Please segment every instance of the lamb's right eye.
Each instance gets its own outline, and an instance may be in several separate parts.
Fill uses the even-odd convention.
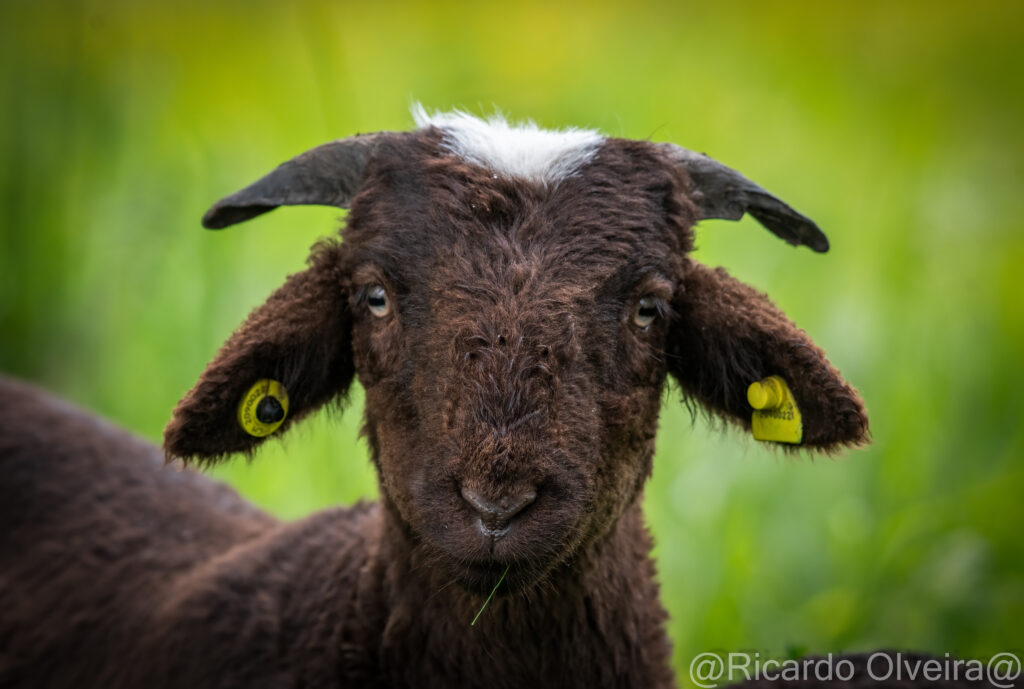
[[[377,317],[384,317],[388,315],[391,309],[390,304],[386,290],[380,284],[376,284],[369,287],[367,291],[366,301],[369,309],[372,314]]]

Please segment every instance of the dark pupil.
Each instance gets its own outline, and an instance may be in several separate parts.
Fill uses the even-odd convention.
[[[368,302],[371,307],[381,308],[386,306],[386,298],[382,295],[377,295],[371,294],[368,298]]]
[[[641,306],[638,311],[638,314],[644,319],[648,318],[652,318],[657,317],[658,311],[656,306]]]
[[[279,401],[275,397],[266,396],[258,403],[256,411],[256,417],[261,423],[268,424],[276,423],[284,418],[284,410]]]

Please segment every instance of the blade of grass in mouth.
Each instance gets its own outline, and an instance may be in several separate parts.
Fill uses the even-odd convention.
[[[503,573],[476,615],[471,622],[471,626],[473,627],[495,594],[498,588],[503,581],[510,568],[510,564]]]

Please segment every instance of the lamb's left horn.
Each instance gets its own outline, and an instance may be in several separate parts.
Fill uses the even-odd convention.
[[[828,239],[814,222],[736,171],[707,156],[670,143],[658,144],[672,162],[686,170],[695,187],[691,197],[701,211],[703,218],[738,220],[747,212],[773,233],[793,245],[805,245],[817,252],[826,252],[829,247]]]

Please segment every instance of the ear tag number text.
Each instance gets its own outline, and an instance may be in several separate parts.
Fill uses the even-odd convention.
[[[277,381],[269,379],[261,379],[250,388],[241,399],[238,409],[237,419],[240,426],[249,434],[255,437],[267,437],[279,428],[287,416],[289,400],[285,387]]]
[[[750,384],[746,398],[753,409],[752,430],[754,438],[758,440],[795,444],[801,444],[803,431],[801,414],[792,393],[784,380],[778,376],[772,376]]]

